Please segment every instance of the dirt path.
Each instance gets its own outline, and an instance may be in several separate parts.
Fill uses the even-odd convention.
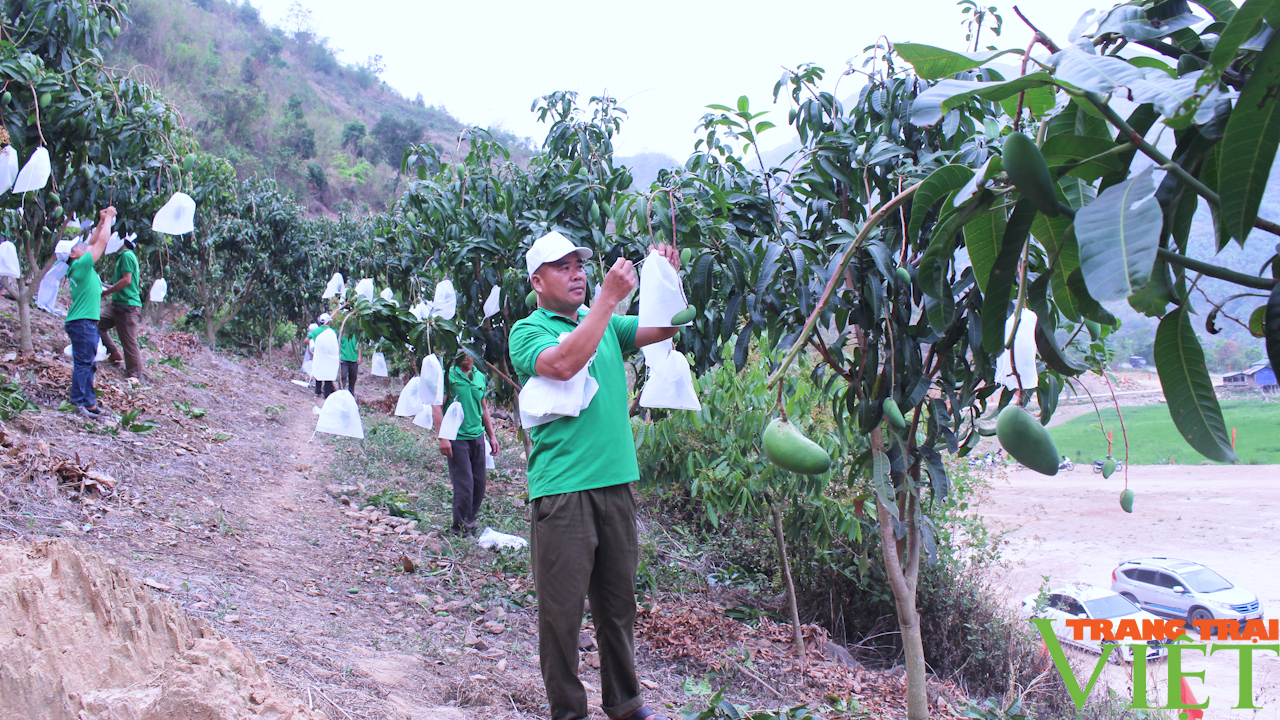
[[[1280,466],[1134,466],[1129,470],[1129,486],[1137,493],[1132,516],[1122,511],[1117,500],[1125,481],[1119,474],[1106,481],[1086,468],[1048,478],[1026,470],[995,479],[987,497],[974,508],[1004,535],[1004,557],[1009,567],[1003,581],[1011,606],[1037,590],[1045,574],[1053,587],[1079,582],[1109,588],[1112,570],[1124,559],[1158,556],[1183,558],[1202,563],[1258,595],[1269,619],[1280,609],[1280,575],[1274,570],[1280,533]],[[1211,698],[1211,717],[1280,719],[1280,657],[1273,653],[1258,653],[1255,663],[1256,694],[1264,709],[1257,712],[1232,710],[1238,694],[1236,653],[1219,653],[1210,662],[1189,654],[1185,664],[1189,670],[1207,670],[1205,682],[1189,680],[1197,699]],[[1114,687],[1128,687],[1128,678],[1115,667],[1108,672]],[[1163,688],[1164,664],[1155,667],[1155,677]]]

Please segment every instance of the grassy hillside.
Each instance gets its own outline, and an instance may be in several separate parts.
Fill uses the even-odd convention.
[[[1168,464],[1194,465],[1211,463],[1194,450],[1182,437],[1173,423],[1167,405],[1124,407],[1124,418],[1130,443],[1130,460],[1133,465]],[[1242,462],[1253,464],[1280,464],[1280,450],[1275,441],[1280,435],[1280,404],[1274,402],[1264,403],[1255,398],[1222,401],[1222,409],[1228,432],[1234,428],[1237,433],[1235,450]],[[1098,416],[1091,412],[1049,429],[1060,454],[1065,454],[1086,470],[1089,462],[1106,458],[1106,439],[1098,428]],[[1104,407],[1101,412],[1107,428],[1113,431],[1116,442],[1115,457],[1123,458],[1123,448],[1117,414],[1113,407]]]
[[[188,126],[194,128],[204,150],[229,158],[241,176],[273,177],[315,213],[380,211],[399,188],[398,168],[404,147],[413,142],[430,142],[446,155],[455,151],[463,123],[441,108],[428,105],[421,96],[409,101],[379,79],[381,59],[373,58],[358,67],[341,63],[325,38],[306,32],[289,33],[263,24],[255,7],[219,0],[133,0],[128,24],[109,60],[126,73],[157,86],[181,112]],[[530,150],[528,144],[504,133],[497,133],[526,158]]]

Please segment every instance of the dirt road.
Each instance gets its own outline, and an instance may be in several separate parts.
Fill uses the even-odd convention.
[[[1118,500],[1125,481],[1121,473],[1106,481],[1086,468],[1048,478],[1027,470],[994,479],[988,496],[975,507],[994,529],[1005,533],[1004,556],[1008,564],[1004,582],[1011,605],[1037,590],[1045,574],[1053,587],[1079,582],[1109,588],[1112,570],[1122,561],[1140,557],[1161,556],[1182,558],[1206,564],[1233,582],[1258,594],[1268,618],[1280,611],[1280,575],[1275,569],[1280,529],[1280,466],[1204,466],[1142,466],[1130,468],[1128,482],[1137,495],[1132,516],[1121,511]],[[1207,670],[1205,681],[1188,680],[1198,701],[1211,700],[1205,717],[1280,719],[1280,657],[1273,653],[1258,653],[1255,662],[1255,695],[1262,711],[1233,710],[1239,692],[1237,652],[1220,653],[1208,661],[1188,653],[1185,668],[1192,671]],[[1129,688],[1126,672],[1111,667],[1107,680],[1121,693]],[[1152,668],[1153,681],[1164,693],[1166,669],[1162,663]]]

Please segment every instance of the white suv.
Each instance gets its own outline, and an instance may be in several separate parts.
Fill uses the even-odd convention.
[[[1212,570],[1200,564],[1184,560],[1159,557],[1140,559],[1124,562],[1113,571],[1111,589],[1153,614],[1173,618],[1182,617],[1189,624],[1196,620],[1219,619],[1238,620],[1241,624],[1250,619],[1262,619],[1263,613],[1260,601],[1254,593],[1235,586]]]

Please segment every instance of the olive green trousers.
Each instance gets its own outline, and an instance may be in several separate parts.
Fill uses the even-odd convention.
[[[635,587],[638,550],[635,501],[629,483],[609,487],[541,497],[531,503],[531,554],[538,601],[539,657],[552,720],[578,720],[589,716],[586,692],[578,676],[579,640],[585,598],[589,598],[600,662],[602,708],[610,718],[625,718],[642,705],[634,660]]]

